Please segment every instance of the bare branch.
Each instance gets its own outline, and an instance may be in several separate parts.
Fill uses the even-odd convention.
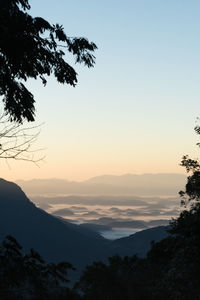
[[[36,141],[40,133],[41,125],[29,127],[25,127],[25,126],[18,123],[8,121],[10,119],[3,114],[0,117],[0,159],[6,159],[6,161],[9,159],[28,161],[32,162],[36,164],[44,159],[44,156],[41,156],[41,151],[45,149],[33,149],[33,145]],[[39,152],[39,156],[35,155]]]

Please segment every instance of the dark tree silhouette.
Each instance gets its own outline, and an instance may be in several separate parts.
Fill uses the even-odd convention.
[[[186,206],[191,204],[192,205],[200,201],[200,163],[199,159],[192,159],[187,155],[186,155],[182,157],[181,166],[185,167],[186,170],[189,175],[187,178],[187,182],[184,191],[180,191],[179,193],[182,198],[182,205]],[[195,131],[199,136],[200,132],[200,126],[196,126]],[[200,143],[197,143],[198,146],[200,146]]]
[[[0,94],[3,98],[4,108],[6,112],[9,116],[11,121],[23,122],[23,120],[33,121],[35,113],[34,102],[34,97],[29,90],[25,87],[24,82],[31,78],[35,79],[40,78],[45,86],[47,82],[46,77],[52,74],[57,78],[57,82],[69,84],[75,86],[77,82],[77,74],[73,67],[68,64],[64,58],[65,54],[64,50],[70,52],[75,58],[75,62],[82,63],[88,67],[92,67],[95,62],[95,56],[91,53],[97,48],[94,43],[90,42],[85,38],[70,37],[65,34],[62,26],[58,24],[52,25],[44,19],[40,17],[33,18],[26,12],[30,9],[29,0],[0,0],[0,85]]]
[[[79,299],[79,296],[75,293],[67,286],[68,281],[68,271],[75,268],[68,262],[52,263],[46,263],[35,250],[31,249],[29,253],[25,254],[23,251],[22,247],[15,238],[11,236],[7,236],[0,246],[0,299],[8,300],[15,299],[23,300],[28,299],[36,300],[43,299],[68,299],[72,300]]]

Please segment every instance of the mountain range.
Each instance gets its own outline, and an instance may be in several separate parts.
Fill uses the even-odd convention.
[[[20,185],[28,195],[34,196],[39,195],[73,195],[119,195],[152,196],[177,196],[178,192],[184,187],[186,178],[184,174],[164,174],[143,174],[139,175],[131,174],[125,174],[120,176],[108,175],[99,176],[80,182],[70,181],[63,179],[36,179],[24,181],[25,180],[17,180],[16,183]]]
[[[128,244],[124,243],[124,239],[113,242],[105,239],[93,230],[76,225],[49,214],[41,209],[36,207],[27,197],[20,187],[14,183],[0,179],[0,242],[9,234],[13,236],[21,243],[25,250],[33,248],[43,257],[48,261],[52,261],[56,262],[65,260],[70,262],[79,269],[81,269],[95,260],[101,260],[115,254],[126,255],[131,255],[135,253],[143,255],[147,250],[142,243],[141,248],[136,244],[141,233],[137,233],[137,238],[135,241],[135,235],[129,237]],[[145,236],[146,242],[149,246],[148,236],[156,242],[166,235],[165,227],[162,227],[162,234],[160,234],[160,226],[146,232]]]

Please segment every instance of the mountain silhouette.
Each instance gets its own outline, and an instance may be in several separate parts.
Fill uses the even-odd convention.
[[[145,257],[147,253],[150,249],[152,241],[157,242],[167,237],[170,234],[166,231],[169,229],[169,226],[158,226],[153,228],[147,229],[141,231],[124,238],[116,239],[118,240],[113,241],[113,245],[118,246],[125,248],[127,252],[136,254],[141,257]]]
[[[94,177],[84,181],[78,182],[61,179],[34,179],[25,181],[21,180],[16,181],[28,194],[33,196],[40,195],[112,195],[123,195],[146,196],[176,196],[178,191],[185,185],[186,176],[182,174],[172,174],[164,173],[162,174],[143,174],[139,175],[133,174],[127,174],[119,176],[109,175],[105,175]]]
[[[34,248],[44,258],[48,261],[56,262],[67,261],[73,264],[79,270],[83,269],[86,265],[91,263],[95,260],[104,260],[108,257],[116,254],[123,255],[132,255],[135,253],[143,255],[145,246],[147,249],[150,244],[149,234],[152,229],[141,232],[136,234],[132,237],[112,242],[103,238],[92,230],[73,224],[49,214],[34,205],[27,197],[20,187],[13,183],[0,178],[0,242],[8,235],[13,235],[23,247],[25,251]],[[155,227],[150,236],[153,241],[157,235]],[[138,245],[138,236],[147,241]],[[163,230],[163,237],[166,235]],[[161,240],[162,233],[159,237]],[[133,237],[137,235],[136,239]]]
[[[39,252],[42,257],[49,261],[54,261],[56,262],[64,260],[68,261],[74,265],[79,267],[91,262],[96,259],[101,259],[115,252],[110,243],[99,235],[87,229],[78,227],[78,226],[62,220],[53,216],[38,208],[29,200],[19,186],[11,182],[0,179],[0,240],[4,239],[6,235],[10,234],[16,238],[21,243],[25,250],[32,248]]]

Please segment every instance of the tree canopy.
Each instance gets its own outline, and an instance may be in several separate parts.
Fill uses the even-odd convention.
[[[28,12],[30,9],[29,0],[0,0],[0,67],[0,96],[2,96],[5,111],[9,116],[11,121],[16,121],[21,123],[25,120],[30,121],[34,121],[35,113],[35,100],[33,94],[23,85],[29,78],[40,79],[45,86],[47,82],[47,76],[53,74],[59,83],[68,84],[75,87],[77,80],[77,74],[73,67],[65,60],[65,50],[71,53],[75,58],[75,62],[82,63],[88,67],[94,67],[95,59],[93,52],[97,47],[93,42],[89,42],[86,38],[78,37],[70,37],[66,35],[62,26],[58,24],[52,25],[46,20],[40,17],[32,17]]]
[[[68,299],[72,300],[79,299],[78,295],[74,294],[73,291],[68,288],[67,283],[69,282],[68,277],[68,270],[74,270],[73,266],[69,263],[65,262],[56,263],[46,263],[36,251],[32,249],[27,253],[25,254],[21,246],[14,237],[8,235],[0,245],[0,298],[8,300],[37,299]]]

